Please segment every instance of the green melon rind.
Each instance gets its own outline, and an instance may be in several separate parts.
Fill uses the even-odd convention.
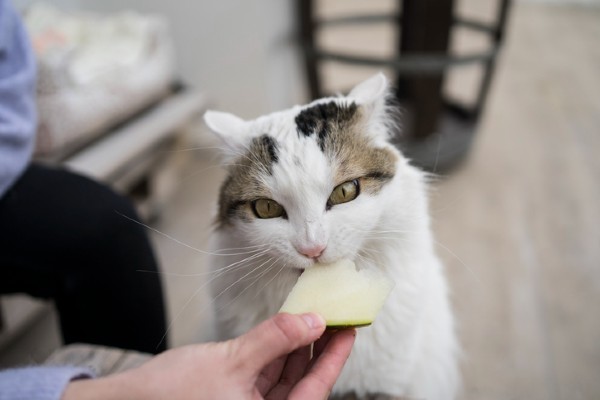
[[[373,322],[364,322],[366,323],[340,324],[336,323],[330,324],[326,324],[326,329],[329,330],[347,329],[352,328],[358,328],[370,326]]]

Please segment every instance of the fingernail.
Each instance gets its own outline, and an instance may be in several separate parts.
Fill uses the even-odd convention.
[[[306,314],[302,314],[301,316],[308,326],[308,327],[312,329],[321,328],[325,325],[325,320],[318,314],[312,313],[308,313]]]

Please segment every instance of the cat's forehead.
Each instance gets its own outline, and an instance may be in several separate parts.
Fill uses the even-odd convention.
[[[382,148],[380,144],[375,144],[372,135],[368,134],[369,128],[365,111],[361,106],[345,98],[325,98],[302,107],[297,107],[260,118],[253,122],[253,138],[248,150],[253,157],[257,157],[270,173],[275,165],[289,170],[292,165],[312,171],[327,164],[334,172],[334,180],[338,182],[349,176],[375,171],[379,172],[392,170],[396,156],[390,151],[389,146]]]
[[[302,107],[296,107],[290,110],[273,114],[255,121],[253,136],[246,157],[255,161],[246,169],[246,173],[263,177],[261,181],[274,182],[289,179],[319,186],[336,184],[366,174],[393,174],[396,156],[386,148],[375,147],[371,135],[366,134],[367,126],[361,107],[355,103],[344,99],[325,99]]]
[[[337,152],[351,142],[351,137],[359,134],[352,131],[358,128],[359,110],[356,103],[334,99],[323,99],[308,105],[271,114],[254,121],[251,127],[253,137],[246,156],[256,161],[245,172],[251,175],[260,176],[261,186],[282,196],[287,192],[299,192],[328,191],[335,178]]]
[[[305,203],[309,200],[329,195],[334,186],[346,181],[359,178],[364,179],[364,192],[376,193],[394,175],[397,155],[389,146],[376,146],[371,135],[365,134],[368,126],[364,112],[360,105],[348,100],[331,98],[318,101],[303,107],[297,107],[265,116],[253,121],[247,128],[251,129],[251,139],[245,150],[229,168],[229,174],[221,190],[221,221],[228,221],[232,214],[245,215],[249,213],[239,213],[240,206],[258,198],[291,199],[295,202]]]

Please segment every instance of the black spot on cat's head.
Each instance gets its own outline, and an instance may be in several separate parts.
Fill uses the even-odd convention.
[[[278,162],[279,158],[279,148],[276,140],[271,136],[267,134],[263,134],[252,141],[250,148],[250,152],[255,160],[261,165],[266,168],[270,174],[272,171],[272,165]]]
[[[296,116],[295,120],[298,135],[309,137],[315,133],[319,145],[322,151],[325,146],[325,141],[327,137],[333,129],[339,128],[343,125],[350,123],[355,117],[357,110],[357,105],[353,102],[349,104],[339,104],[331,100],[330,102],[317,104],[303,110]]]
[[[277,143],[274,138],[266,134],[265,134],[260,137],[261,142],[262,140],[262,145],[266,148],[272,163],[276,163],[278,160],[278,147]]]

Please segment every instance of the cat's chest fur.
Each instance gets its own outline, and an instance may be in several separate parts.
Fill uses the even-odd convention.
[[[313,267],[316,262],[331,262],[343,258],[352,259],[359,268],[377,268],[389,273],[396,285],[373,325],[359,330],[353,351],[335,387],[335,392],[375,393],[433,399],[453,399],[458,385],[457,346],[443,269],[434,252],[429,223],[425,179],[389,142],[394,127],[385,78],[379,75],[357,86],[347,97],[329,98],[249,121],[243,121],[229,114],[210,112],[205,117],[208,124],[224,141],[226,148],[224,160],[229,172],[220,192],[215,231],[212,238],[212,292],[215,315],[221,340],[239,335],[277,312],[303,269]]]

